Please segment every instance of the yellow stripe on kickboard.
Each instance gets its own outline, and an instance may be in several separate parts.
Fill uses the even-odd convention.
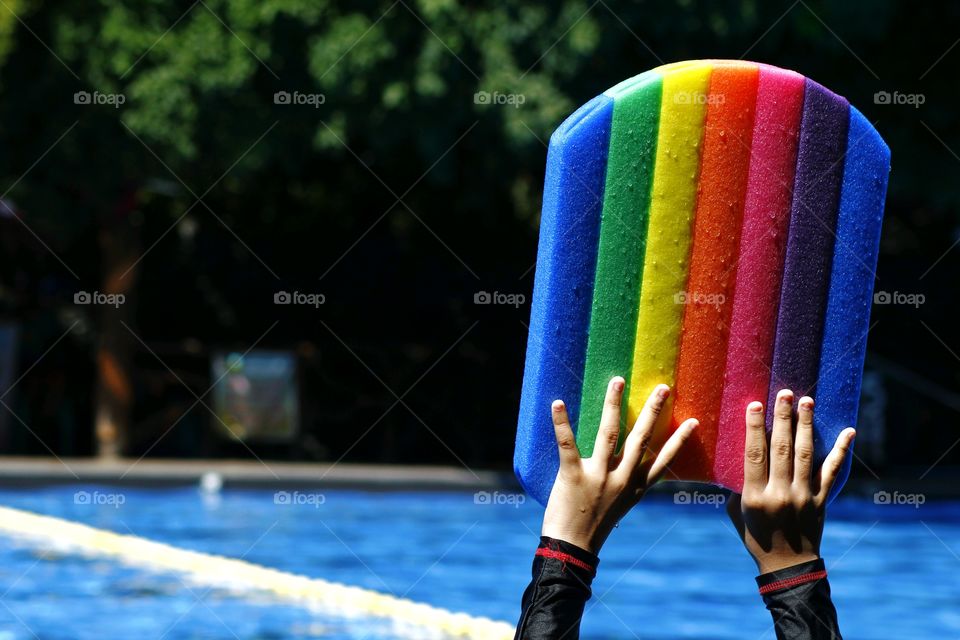
[[[128,565],[156,571],[169,571],[183,575],[200,584],[222,588],[237,594],[264,592],[341,616],[370,616],[392,620],[398,637],[421,638],[425,636],[485,640],[508,640],[514,637],[514,627],[507,623],[455,612],[361,588],[298,575],[261,566],[242,560],[187,550],[130,535],[123,535],[66,520],[0,506],[0,530],[58,550],[109,557]]]
[[[627,413],[627,427],[632,428],[647,398],[658,383],[674,385],[682,319],[684,306],[678,302],[677,294],[683,291],[687,282],[693,223],[695,213],[700,154],[710,76],[713,65],[708,61],[663,66],[656,70],[663,73],[663,86],[659,129],[640,302]],[[656,451],[662,443],[673,405],[671,396],[664,410],[652,445]]]

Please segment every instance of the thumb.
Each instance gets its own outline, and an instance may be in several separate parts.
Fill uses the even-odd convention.
[[[852,454],[852,447],[856,432],[853,428],[846,428],[839,435],[833,448],[823,463],[820,473],[819,489],[817,493],[817,500],[821,504],[825,501],[832,487],[844,464],[845,459]]]

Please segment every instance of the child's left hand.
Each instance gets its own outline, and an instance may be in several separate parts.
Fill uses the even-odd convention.
[[[680,425],[653,460],[643,462],[657,419],[669,394],[669,387],[659,384],[648,399],[633,429],[625,440],[621,453],[616,453],[624,379],[616,376],[609,383],[592,458],[581,459],[564,403],[560,400],[553,401],[552,414],[559,451],[560,468],[547,505],[541,535],[562,540],[596,554],[616,524],[643,496],[646,490],[659,479],[679,452],[697,423],[696,419],[689,419]]]

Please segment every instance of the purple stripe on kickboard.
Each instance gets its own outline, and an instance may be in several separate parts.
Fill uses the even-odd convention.
[[[796,398],[815,394],[832,260],[849,119],[849,102],[807,78],[805,93],[786,253],[767,407],[772,409],[778,390],[786,388],[793,390]],[[773,410],[767,410],[766,417],[768,430],[772,425]]]

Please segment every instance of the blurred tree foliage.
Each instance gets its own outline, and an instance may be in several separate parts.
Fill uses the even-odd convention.
[[[957,236],[957,155],[947,148],[958,141],[953,84],[960,56],[943,24],[957,24],[960,5],[887,0],[772,2],[753,0],[536,3],[506,0],[488,5],[450,0],[343,1],[317,0],[104,0],[79,3],[4,0],[0,13],[0,172],[24,223],[24,244],[42,241],[40,270],[59,294],[48,299],[4,288],[6,309],[21,316],[56,310],[64,327],[80,319],[74,338],[96,352],[100,392],[130,395],[116,410],[117,429],[151,421],[142,409],[183,379],[198,395],[206,391],[205,361],[143,346],[180,343],[247,348],[266,331],[261,345],[301,349],[309,407],[300,455],[498,465],[509,460],[529,310],[475,307],[474,291],[530,292],[546,141],[550,133],[577,105],[626,77],[670,60],[701,57],[744,57],[796,69],[848,97],[868,115],[892,145],[894,167],[880,275],[890,289],[950,287],[958,257],[950,256],[919,285],[916,279]],[[884,308],[871,348],[959,380],[938,345],[907,351],[896,335],[917,316]],[[127,291],[132,302],[117,313],[83,314],[69,303],[73,290]],[[197,452],[210,417],[199,408],[177,426],[168,453]],[[321,310],[275,307],[273,291],[323,291],[329,301]],[[875,91],[923,92],[923,108],[873,104]],[[117,438],[117,446],[133,454],[147,449],[157,433],[146,427],[143,434]],[[75,103],[75,92],[123,95],[123,105]],[[277,104],[275,93],[323,94],[323,104]],[[477,92],[522,97],[522,104],[490,104],[474,98]],[[923,313],[935,318],[950,302],[931,294]],[[956,328],[937,324],[939,334],[960,348]],[[180,388],[185,409],[194,399]],[[352,446],[371,423],[371,435]]]

